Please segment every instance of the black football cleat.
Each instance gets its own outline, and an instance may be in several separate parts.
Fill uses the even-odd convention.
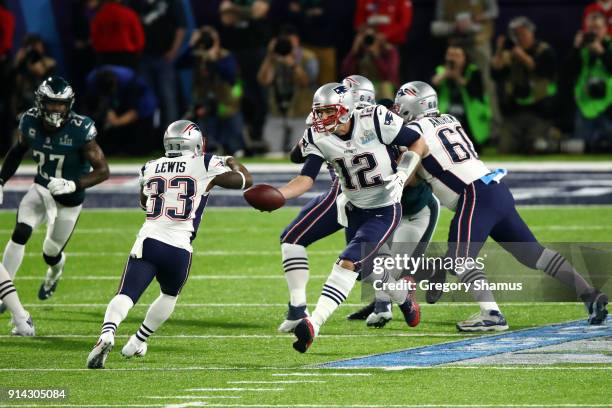
[[[311,323],[308,318],[304,318],[306,319],[302,319],[294,329],[294,333],[297,339],[293,344],[293,348],[297,351],[301,353],[305,353],[311,345],[315,337],[315,332],[313,327]]]
[[[45,300],[51,297],[54,293],[57,287],[59,280],[59,279],[54,282],[52,286],[48,289],[45,288],[45,283],[42,283],[39,289],[38,296],[39,300]]]
[[[402,312],[405,320],[407,324],[411,327],[415,327],[419,324],[420,320],[420,305],[415,301],[411,299],[407,299],[404,303],[398,306]]]
[[[374,312],[375,306],[375,302],[372,302],[359,310],[347,316],[347,320],[366,320],[368,316]]]
[[[605,322],[608,314],[607,306],[608,302],[608,298],[607,295],[597,290],[596,291],[583,297],[584,302],[586,308],[589,315],[587,320],[589,325],[599,325]]]

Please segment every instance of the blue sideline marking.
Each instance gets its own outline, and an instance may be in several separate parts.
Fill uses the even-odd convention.
[[[433,366],[504,353],[536,348],[573,341],[612,335],[612,319],[608,318],[606,325],[590,326],[586,324],[586,320],[576,321],[488,336],[397,351],[327,363],[317,366],[321,368],[370,368],[403,367],[424,367]]]

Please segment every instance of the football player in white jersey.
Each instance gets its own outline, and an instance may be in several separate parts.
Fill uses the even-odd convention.
[[[170,317],[180,292],[187,279],[191,265],[192,243],[196,236],[211,189],[215,186],[234,189],[243,189],[252,185],[252,178],[248,170],[232,157],[221,157],[205,152],[205,139],[197,125],[187,120],[179,120],[169,125],[164,136],[165,157],[150,161],[142,167],[140,176],[141,192],[140,204],[146,212],[146,219],[135,241],[121,279],[117,295],[110,302],[106,311],[100,337],[87,359],[87,368],[103,368],[106,359],[114,344],[114,336],[118,326],[124,319],[154,278],[159,282],[161,291],[160,295],[151,305],[139,330],[131,337],[120,353],[125,357],[142,356],[147,352],[147,338]]]
[[[306,287],[309,280],[309,272],[308,257],[306,248],[311,244],[332,234],[342,228],[337,222],[337,212],[335,202],[341,191],[339,180],[332,166],[328,164],[329,171],[332,181],[329,191],[314,198],[304,205],[298,214],[283,231],[280,238],[281,244],[282,261],[290,297],[286,317],[277,329],[281,332],[292,332],[301,319],[308,316],[306,293]],[[343,84],[352,92],[356,110],[375,104],[375,88],[371,81],[361,75],[351,75],[343,80]],[[304,144],[301,139],[292,150],[290,154],[291,161],[295,163],[305,163]],[[312,111],[306,120],[307,125],[311,127],[313,120]]]
[[[347,247],[341,254],[325,284],[312,316],[302,319],[293,330],[297,338],[293,345],[294,349],[303,353],[310,347],[321,326],[346,298],[354,285],[359,269],[376,254],[381,245],[391,237],[401,218],[401,207],[399,203],[405,184],[416,168],[419,159],[426,149],[425,143],[404,127],[401,118],[382,106],[371,106],[355,112],[352,93],[341,83],[328,83],[319,88],[313,98],[313,125],[307,129],[304,144],[305,162],[301,174],[279,189],[286,199],[298,197],[311,188],[322,165],[326,161],[332,164],[342,183],[342,192],[336,200],[338,213],[337,222],[346,228]],[[405,292],[392,299],[398,302],[408,324],[414,326],[420,320],[419,309]],[[411,151],[398,167],[388,148],[389,144],[409,147]]]
[[[10,334],[21,336],[35,336],[35,329],[30,315],[23,307],[18,296],[17,292],[8,272],[2,263],[0,263],[0,301],[2,301],[4,306],[9,310],[12,316],[11,323],[13,327]]]
[[[436,195],[445,206],[455,212],[450,228],[448,241],[449,245],[447,255],[456,258],[476,258],[482,246],[489,236],[496,241],[524,265],[542,271],[576,290],[577,296],[585,303],[588,313],[588,324],[600,324],[606,320],[608,297],[584,280],[567,260],[556,251],[543,247],[536,239],[517,211],[509,188],[501,180],[506,173],[505,169],[489,170],[477,155],[469,138],[457,118],[447,114],[439,114],[436,90],[424,82],[415,81],[403,84],[396,94],[395,111],[405,119],[407,128],[417,137],[424,139],[429,151],[422,159],[418,174],[431,185]],[[491,292],[486,289],[473,293],[480,306],[480,312],[456,325],[460,331],[499,331],[508,329],[508,325]],[[457,273],[459,281],[466,283],[487,280],[483,272],[478,268]]]

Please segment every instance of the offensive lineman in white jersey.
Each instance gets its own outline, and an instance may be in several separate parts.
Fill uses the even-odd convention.
[[[406,121],[406,126],[416,137],[420,136],[426,142],[429,152],[424,156],[418,173],[426,181],[431,184],[435,194],[445,206],[455,212],[449,232],[447,257],[475,259],[489,235],[524,265],[542,271],[576,290],[576,294],[584,303],[587,310],[589,324],[600,324],[605,321],[608,312],[606,308],[608,297],[586,282],[562,255],[541,245],[517,212],[512,195],[506,184],[500,180],[507,174],[504,168],[490,171],[477,155],[469,139],[458,120],[451,115],[439,113],[437,95],[434,89],[424,82],[416,81],[403,84],[396,94],[395,110]],[[508,325],[491,292],[486,289],[473,293],[480,306],[480,312],[457,324],[459,331],[499,331],[508,329]],[[487,281],[483,271],[476,268],[456,274],[462,283],[472,283],[476,281]]]
[[[382,106],[371,106],[355,112],[351,93],[344,85],[337,83],[328,83],[319,88],[313,98],[313,126],[306,130],[306,142],[303,147],[306,158],[301,174],[279,189],[286,199],[298,197],[310,189],[322,165],[326,161],[332,164],[342,183],[342,193],[336,200],[338,212],[337,222],[346,228],[347,247],[341,254],[325,284],[312,316],[302,319],[293,330],[298,340],[293,343],[293,348],[302,353],[307,350],[318,333],[321,326],[347,297],[354,284],[362,264],[372,258],[384,242],[391,237],[401,218],[401,207],[399,203],[405,184],[416,168],[419,159],[426,149],[424,143],[405,128],[402,119]],[[405,291],[392,299],[398,302],[408,324],[417,325],[420,317],[418,308],[414,307],[412,300]],[[388,150],[388,145],[397,145],[409,147],[411,151],[398,167]],[[363,247],[369,243],[370,247]]]
[[[150,161],[142,167],[140,177],[141,190],[140,195],[141,206],[146,212],[146,220],[138,234],[121,279],[117,295],[112,299],[107,308],[100,337],[87,359],[87,368],[104,368],[105,361],[114,344],[114,336],[118,326],[155,277],[159,283],[161,291],[160,296],[152,303],[140,328],[129,340],[120,353],[125,357],[144,356],[147,350],[147,338],[170,317],[180,292],[187,279],[191,265],[192,249],[191,243],[195,238],[211,189],[215,186],[234,189],[243,189],[252,185],[252,178],[248,170],[232,157],[221,157],[205,152],[205,139],[197,125],[187,120],[181,120],[171,123],[164,135],[165,157]]]

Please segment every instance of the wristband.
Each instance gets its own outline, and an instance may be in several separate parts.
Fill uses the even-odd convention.
[[[243,190],[246,184],[246,178],[244,174],[240,171],[236,171],[237,173],[241,175],[242,179],[242,185],[241,189]]]

